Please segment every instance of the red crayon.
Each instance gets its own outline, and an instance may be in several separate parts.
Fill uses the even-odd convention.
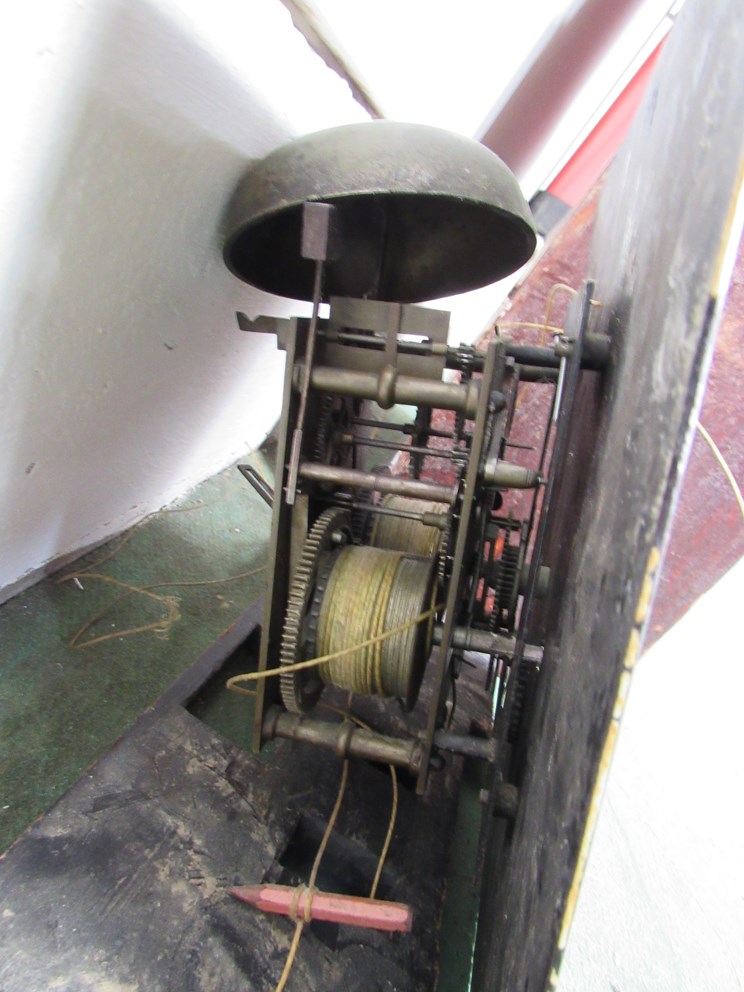
[[[309,918],[380,930],[410,932],[412,925],[413,911],[407,904],[322,892],[316,890],[312,895]],[[306,900],[310,899],[310,891],[305,889],[298,895],[295,887],[272,884],[237,887],[229,890],[229,894],[237,899],[264,911],[289,916],[294,903],[296,919],[305,919]]]

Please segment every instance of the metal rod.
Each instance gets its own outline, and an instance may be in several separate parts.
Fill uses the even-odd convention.
[[[460,627],[454,627],[452,634],[452,646],[457,649],[477,652],[509,658],[513,657],[516,647],[516,642],[515,638],[476,628]],[[537,664],[541,663],[543,655],[543,648],[538,645],[526,644],[524,648],[524,660],[530,663]],[[441,625],[436,624],[433,631],[433,644],[441,644],[443,629]]]
[[[520,376],[521,382],[528,382],[537,384],[544,383],[556,383],[558,375],[558,368],[548,368],[537,366],[517,365],[521,372]]]
[[[563,469],[568,447],[569,436],[572,425],[572,414],[581,371],[582,346],[585,338],[594,286],[593,280],[586,280],[579,315],[579,326],[572,353],[567,362],[562,398],[559,410],[558,422],[548,478],[543,499],[520,617],[512,668],[512,677],[516,679],[522,661],[539,579],[542,555],[550,518],[550,509],[559,473]],[[507,727],[513,705],[513,694],[508,694],[504,717]]]
[[[575,346],[574,340],[562,339],[553,346],[539,346],[516,344],[512,342],[505,342],[506,355],[515,359],[515,361],[524,366],[540,366],[546,368],[558,368],[561,358],[570,358]],[[610,339],[607,335],[586,334],[582,343],[581,369],[600,370],[606,366],[610,355]]]
[[[609,335],[586,333],[581,346],[581,369],[603,369],[609,361],[611,350],[611,340]],[[556,342],[555,347],[555,354],[560,358],[571,358],[575,344],[574,340],[563,339]]]
[[[457,486],[445,486],[413,479],[407,477],[378,475],[353,469],[302,461],[299,467],[299,476],[304,479],[360,489],[364,489],[413,497],[453,505],[457,497]]]
[[[408,435],[416,433],[424,434],[429,437],[434,437],[448,439],[454,439],[455,435],[453,433],[430,428],[419,431],[415,424],[410,423],[406,424],[402,424],[358,417],[352,417],[351,421],[354,425],[372,428],[377,428],[385,430],[402,432]]]
[[[394,366],[388,365],[380,373],[368,372],[324,366],[315,366],[310,372],[310,383],[313,388],[320,391],[376,401],[383,409],[388,409],[397,404],[419,406],[461,411],[471,420],[477,411],[480,382],[474,379],[464,384],[443,382],[399,374]],[[305,375],[305,363],[300,361],[295,368],[301,384]],[[495,393],[492,398],[497,407],[505,405],[503,394]]]
[[[539,473],[534,470],[499,459],[494,458],[487,460],[482,473],[482,479],[486,485],[499,488],[524,489],[530,489],[536,487],[539,483]]]
[[[356,346],[377,351],[384,350],[388,336],[377,332],[366,333],[347,330],[329,329],[322,331],[323,336],[327,341]],[[398,353],[424,356],[433,355],[443,356],[449,350],[447,345],[434,342],[428,339],[419,341],[406,340],[397,334],[397,342],[396,349]]]
[[[406,444],[397,444],[391,441],[386,441],[353,435],[344,435],[341,439],[343,443],[352,443],[359,447],[369,447],[406,452],[412,454],[420,454],[429,457],[467,461],[469,456],[467,451],[460,449],[456,450],[448,449],[434,449]]]
[[[414,775],[419,772],[423,755],[421,742],[414,738],[405,740],[377,734],[359,727],[348,721],[334,723],[284,711],[279,706],[272,706],[265,714],[263,727],[264,739],[281,738],[310,743],[334,751],[340,758],[355,757],[405,768]]]
[[[425,357],[430,356],[444,357],[446,367],[451,370],[461,370],[466,366],[479,372],[483,371],[485,354],[473,347],[457,348],[429,340],[417,341],[406,340],[398,335],[396,349],[399,354]],[[345,330],[333,330],[327,329],[321,332],[328,341],[376,351],[384,350],[387,338],[381,334],[367,334]]]
[[[478,737],[470,735],[455,734],[442,730],[437,730],[434,735],[433,743],[435,748],[490,762],[497,760],[500,748],[499,743],[494,737]]]
[[[450,517],[443,513],[419,513],[412,511],[390,509],[379,504],[365,503],[358,501],[352,501],[340,500],[336,498],[327,500],[332,504],[345,509],[349,508],[384,516],[391,516],[415,520],[429,527],[435,527],[443,531],[448,527]]]
[[[523,368],[517,364],[506,363],[506,368],[512,372],[513,378],[512,387],[509,396],[509,401],[506,419],[502,433],[502,442],[504,446],[508,444],[508,439],[511,433],[513,422],[517,407],[520,383],[522,379]]]
[[[505,348],[507,357],[511,357],[522,366],[533,366],[556,369],[558,368],[560,360],[556,355],[552,346],[541,346],[517,344],[506,341]]]
[[[511,448],[528,451],[534,451],[536,446],[510,441],[506,439],[504,441],[504,446]]]
[[[468,542],[471,518],[478,490],[478,471],[486,434],[486,422],[493,412],[491,403],[492,389],[496,374],[498,353],[496,342],[491,342],[488,347],[482,382],[479,406],[475,419],[471,454],[463,485],[463,497],[459,510],[459,517],[454,544],[454,554],[445,607],[445,620],[441,643],[435,654],[432,696],[427,722],[424,756],[417,784],[417,792],[421,794],[425,787],[429,756],[443,700],[444,685],[452,650],[451,635],[462,594],[462,575],[468,567]]]
[[[307,201],[303,204],[300,252],[303,258],[315,261],[312,301],[312,314],[306,339],[303,372],[301,376],[299,406],[292,441],[288,466],[286,493],[286,504],[292,506],[296,500],[297,472],[300,460],[307,399],[310,386],[318,324],[319,309],[322,296],[322,284],[324,263],[328,257],[330,230],[334,207],[327,203]]]
[[[318,258],[315,262],[315,269],[313,291],[313,310],[308,332],[300,389],[299,409],[293,434],[289,461],[286,494],[286,501],[289,506],[293,505],[295,501],[297,481],[297,476],[302,444],[304,421],[308,394],[310,386],[319,309],[321,298],[321,294],[323,267],[323,260]]]
[[[246,464],[239,464],[237,467],[243,476],[251,485],[261,498],[266,502],[269,507],[273,507],[274,497],[274,490],[258,472],[254,467]]]
[[[567,359],[563,356],[560,360],[558,379],[554,396],[552,419],[553,424],[557,424],[563,392]]]
[[[545,475],[545,465],[553,432],[553,426],[552,417],[554,405],[554,397],[548,410],[547,420],[544,432],[538,468],[538,473],[542,479]],[[536,488],[533,492],[527,529],[528,538],[532,533],[537,512],[537,508],[540,489]],[[556,385],[557,383],[558,370],[556,370]]]

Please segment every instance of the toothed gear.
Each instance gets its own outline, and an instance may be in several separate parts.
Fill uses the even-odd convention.
[[[512,706],[507,733],[507,739],[511,745],[517,744],[524,733],[527,717],[528,706],[535,689],[536,683],[539,676],[539,667],[523,661],[516,673],[513,687],[509,686],[507,691],[512,691]]]
[[[314,448],[315,461],[326,463],[329,453],[329,443],[331,428],[331,414],[333,407],[334,397],[330,394],[325,394],[322,399],[320,413],[317,421]]]
[[[494,608],[492,616],[492,629],[503,629],[511,631],[514,627],[518,594],[519,569],[521,550],[519,546],[506,544],[498,563],[498,570],[494,590]]]
[[[354,543],[361,545],[366,545],[370,544],[370,534],[372,527],[372,515],[367,508],[373,505],[372,490],[362,489],[357,491],[356,496],[357,503],[360,505],[352,509],[352,520]]]
[[[352,541],[352,526],[350,512],[332,507],[321,514],[311,528],[306,541],[290,587],[280,650],[280,665],[291,665],[312,655],[315,645],[315,632],[305,623],[318,583],[321,570],[327,577],[328,569],[321,569],[324,559]],[[313,668],[297,672],[280,674],[280,690],[283,703],[287,710],[298,714],[313,708],[325,686]]]
[[[446,585],[449,570],[448,566],[450,550],[450,541],[452,530],[452,515],[447,513],[447,523],[442,535],[437,556],[437,566],[439,587],[443,589]]]
[[[351,430],[351,420],[354,414],[354,405],[351,398],[325,394],[322,400],[320,413],[317,421],[314,448],[315,460],[324,464],[350,466],[353,460],[353,447],[339,444],[339,433]]]

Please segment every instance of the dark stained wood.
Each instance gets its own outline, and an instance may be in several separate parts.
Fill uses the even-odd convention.
[[[744,94],[737,82],[744,59],[744,9],[730,3],[689,0],[673,30],[627,143],[617,158],[603,190],[586,275],[596,280],[595,298],[601,302],[592,330],[613,336],[613,366],[599,385],[585,376],[583,407],[572,441],[572,474],[565,477],[554,516],[550,550],[554,581],[546,616],[549,637],[532,719],[518,816],[504,847],[493,846],[479,922],[474,988],[504,992],[538,992],[556,981],[564,913],[575,893],[574,880],[594,790],[608,764],[632,661],[648,619],[651,588],[672,515],[691,435],[691,423],[710,356],[717,313],[716,278],[722,241],[728,238],[740,169]]]
[[[241,904],[227,894],[232,886],[266,882],[295,885],[306,878],[338,789],[341,764],[333,755],[280,741],[258,757],[234,746],[189,713],[183,706],[226,658],[255,629],[261,605],[247,611],[225,640],[207,653],[0,861],[0,988],[5,992],[62,988],[69,992],[103,989],[148,992],[155,990],[230,992],[272,988],[281,972],[294,926],[288,919],[268,916]],[[396,830],[378,894],[380,898],[410,904],[415,915],[411,934],[392,934],[316,922],[305,929],[289,987],[330,990],[424,990],[433,988],[438,958],[438,931],[454,811],[456,761],[425,800],[401,784]],[[351,765],[346,797],[319,876],[319,887],[355,895],[368,893],[387,828],[392,788],[387,770],[358,761]]]

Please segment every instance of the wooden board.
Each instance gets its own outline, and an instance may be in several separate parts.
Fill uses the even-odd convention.
[[[495,836],[482,899],[473,988],[503,992],[536,992],[556,984],[593,824],[651,600],[714,337],[725,247],[738,236],[735,211],[742,170],[744,7],[724,0],[688,0],[668,41],[638,117],[603,189],[587,274],[596,281],[597,306],[591,330],[613,337],[613,362],[603,382],[585,377],[569,463],[580,470],[566,474],[553,519],[547,558],[555,576],[550,600],[540,621],[549,638],[535,702],[517,820],[502,845]]]
[[[5,992],[53,989],[69,992],[152,992],[156,990],[227,992],[273,987],[282,969],[294,926],[288,919],[264,915],[228,897],[229,886],[267,881],[295,884],[306,880],[337,791],[341,764],[333,755],[281,741],[260,756],[251,755],[221,737],[185,709],[186,704],[240,643],[255,636],[260,608],[249,609],[227,639],[209,652],[0,860],[0,988]],[[423,801],[402,784],[396,830],[379,891],[380,897],[410,903],[414,910],[413,933],[392,935],[331,924],[312,924],[303,935],[290,987],[311,989],[420,990],[434,987],[446,863],[454,815],[453,780],[449,773],[440,776],[440,791]],[[367,895],[388,824],[392,788],[387,770],[358,761],[351,766],[345,801],[318,880],[322,889]]]

